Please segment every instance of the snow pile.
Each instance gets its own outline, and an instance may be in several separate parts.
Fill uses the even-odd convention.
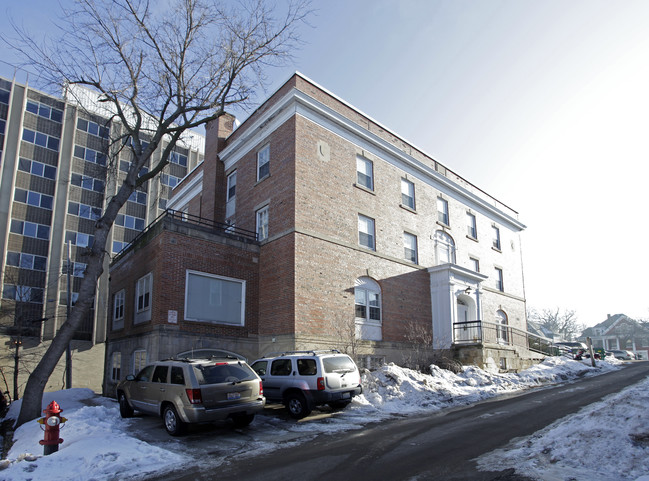
[[[43,438],[42,426],[35,422],[24,423],[14,434],[14,443],[5,462],[7,468],[0,472],[0,479],[5,481],[39,479],[69,481],[76,480],[127,479],[140,475],[172,468],[190,460],[169,451],[150,445],[131,436],[129,426],[130,420],[125,420],[120,417],[117,403],[110,399],[100,397],[90,390],[80,388],[44,394],[43,407],[55,400],[64,408],[61,415],[68,420],[59,433],[64,440],[59,451],[48,456],[41,456],[44,448],[37,442]],[[17,418],[21,402],[14,402],[6,418]]]
[[[571,479],[578,481],[607,480],[649,480],[649,417],[645,414],[649,403],[649,378],[599,402],[586,407],[576,414],[562,419],[526,438],[518,440],[506,448],[497,450],[479,458],[479,468],[486,470],[499,470],[502,465],[516,466],[517,473],[549,481]]]
[[[519,373],[491,373],[474,366],[464,367],[462,373],[456,374],[432,365],[430,375],[417,372],[391,364],[386,365],[376,371],[363,373],[363,395],[354,398],[354,403],[359,406],[368,407],[387,414],[400,414],[436,410],[451,406],[470,404],[499,395],[548,384],[572,380],[585,375],[600,374],[617,368],[618,363],[600,362],[594,369],[589,362],[578,362],[559,357],[546,359],[541,363]]]
[[[223,437],[219,443],[222,457],[268,452],[287,444],[305,442],[318,434],[362,429],[363,425],[386,417],[424,411],[431,412],[447,407],[469,404],[494,396],[617,369],[618,362],[599,362],[597,368],[592,368],[589,362],[580,362],[559,358],[552,358],[521,373],[494,374],[474,367],[465,367],[459,375],[431,365],[431,375],[421,373],[390,364],[377,371],[363,373],[363,394],[355,398],[350,407],[332,416],[307,423],[288,422],[272,414],[258,416],[241,442]],[[54,399],[64,408],[62,415],[69,420],[60,432],[64,442],[56,453],[42,457],[43,447],[37,442],[43,438],[40,424],[34,422],[26,423],[14,433],[14,442],[7,459],[0,464],[0,479],[7,481],[26,481],[31,479],[102,481],[106,480],[139,478],[199,462],[190,446],[178,443],[149,444],[132,436],[142,419],[121,419],[116,400],[101,397],[86,388],[46,393],[43,400],[43,409]],[[540,464],[538,469],[544,472],[552,466],[558,470],[564,457],[569,456],[577,467],[584,459],[598,467],[600,458],[623,471],[628,462],[635,472],[647,472],[646,461],[636,460],[635,455],[646,449],[649,430],[642,406],[649,405],[649,384],[645,384],[642,395],[630,394],[609,410],[600,407],[594,414],[580,415],[581,427],[566,427],[565,431],[583,431],[575,440],[566,440],[563,425],[558,425],[559,436],[554,438],[551,430],[538,440],[498,455],[520,457],[523,467],[533,473],[535,459],[540,458],[548,465]],[[20,408],[20,401],[12,404],[7,418],[16,419]],[[626,450],[627,445],[634,458],[628,459],[620,453],[620,447]],[[632,438],[622,430],[627,426],[633,426]],[[597,477],[603,479],[622,479],[615,476],[602,477],[598,472]],[[579,452],[568,452],[565,448],[571,446]],[[630,422],[619,423],[620,416]],[[592,450],[593,460],[585,455]],[[518,462],[508,461],[509,465],[518,466]],[[608,452],[604,457],[596,453]],[[601,419],[608,414],[614,417]]]

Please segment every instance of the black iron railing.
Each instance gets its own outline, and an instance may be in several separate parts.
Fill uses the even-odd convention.
[[[191,224],[214,233],[227,236],[238,240],[257,242],[257,233],[228,224],[214,221],[197,216],[170,209],[167,209],[161,214],[144,229],[140,232],[118,253],[113,256],[113,260],[115,260],[126,252],[152,229],[157,223],[166,218]]]
[[[552,355],[554,351],[552,348],[552,340],[538,336],[527,331],[506,325],[478,320],[472,321],[454,323],[454,344],[459,345],[482,344],[500,344],[521,347],[548,355]]]

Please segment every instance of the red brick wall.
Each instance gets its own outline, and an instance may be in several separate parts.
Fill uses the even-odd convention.
[[[153,241],[122,259],[118,265],[111,270],[111,306],[114,293],[126,288],[125,317],[125,326],[123,331],[112,331],[112,318],[109,327],[108,337],[112,339],[149,331],[152,325],[173,325],[168,323],[168,310],[178,311],[178,328],[182,331],[244,337],[258,332],[259,255],[255,248],[248,250],[203,239],[165,230],[160,233]],[[185,282],[187,269],[234,278],[246,281],[245,326],[239,327],[184,320]],[[152,316],[151,321],[132,325],[137,279],[153,271]]]

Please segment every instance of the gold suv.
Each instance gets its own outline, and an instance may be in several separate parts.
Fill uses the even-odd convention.
[[[135,410],[150,414],[161,416],[168,433],[174,436],[181,434],[188,424],[213,422],[230,418],[237,427],[244,427],[252,422],[256,413],[262,410],[265,404],[262,381],[245,361],[228,357],[205,359],[172,359],[156,362],[143,368],[136,376],[130,375],[117,385],[117,398],[119,402],[121,416],[125,418],[131,417]]]

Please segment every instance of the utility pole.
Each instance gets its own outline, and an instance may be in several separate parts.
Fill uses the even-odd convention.
[[[68,240],[67,245],[67,316],[66,321],[69,321],[71,310],[71,275],[72,271],[71,260],[71,241]],[[69,342],[66,349],[66,389],[72,389],[72,367],[71,346]]]

